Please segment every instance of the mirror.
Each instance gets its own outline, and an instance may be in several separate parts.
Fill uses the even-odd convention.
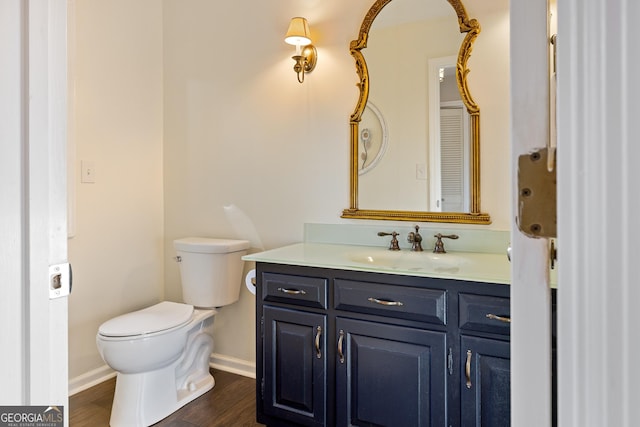
[[[351,139],[350,207],[343,211],[342,218],[348,218],[486,224],[491,223],[489,215],[480,211],[479,110],[472,97],[467,83],[467,65],[474,41],[480,31],[480,24],[474,19],[469,19],[461,0],[377,0],[369,10],[362,23],[358,39],[351,42],[350,51],[355,60],[358,77],[359,98],[350,119]]]

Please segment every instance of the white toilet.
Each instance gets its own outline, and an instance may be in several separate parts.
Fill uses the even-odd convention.
[[[209,358],[213,348],[211,329],[216,312],[215,308],[238,301],[242,280],[243,264],[242,257],[249,247],[249,241],[205,238],[184,238],[173,241],[180,269],[184,304],[165,301],[144,309],[113,318],[100,326],[96,339],[99,352],[106,363],[118,373],[110,423],[111,427],[134,426],[148,426],[157,422],[214,387],[214,380],[209,371]]]

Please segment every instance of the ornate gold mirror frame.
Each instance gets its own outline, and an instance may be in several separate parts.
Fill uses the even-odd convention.
[[[369,96],[369,75],[366,62],[361,51],[366,48],[370,28],[378,14],[391,0],[376,0],[365,16],[360,29],[358,39],[351,42],[350,51],[355,60],[356,70],[360,80],[358,84],[359,96],[357,104],[350,120],[350,207],[342,212],[342,218],[436,222],[484,224],[491,223],[489,215],[480,211],[480,146],[479,123],[480,115],[479,108],[472,98],[467,83],[467,63],[471,53],[473,43],[480,31],[480,26],[476,19],[469,19],[462,0],[447,0],[456,12],[461,33],[466,33],[458,54],[456,66],[456,78],[461,97],[470,116],[471,138],[471,161],[470,182],[471,197],[469,213],[453,212],[403,211],[358,209],[358,146],[359,124]]]

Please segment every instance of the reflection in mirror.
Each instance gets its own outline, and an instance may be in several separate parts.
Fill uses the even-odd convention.
[[[429,59],[429,137],[428,141],[429,173],[428,177],[429,187],[429,201],[428,210],[434,212],[468,212],[470,208],[469,202],[471,198],[470,191],[470,118],[458,90],[455,74],[456,57],[445,57]]]
[[[351,207],[343,211],[343,217],[354,218],[473,223],[490,223],[489,215],[480,213],[479,200],[479,109],[472,99],[467,86],[467,63],[473,42],[480,30],[478,22],[469,19],[460,0],[377,0],[365,16],[358,39],[351,42],[351,52],[356,60],[356,70],[360,78],[360,96],[351,120]],[[384,121],[388,127],[388,147],[375,166],[363,173],[363,129],[373,129],[365,123],[372,100],[377,111],[384,111]]]
[[[362,175],[372,170],[380,161],[386,152],[388,143],[388,131],[385,119],[381,111],[370,101],[367,104],[360,123],[359,130],[358,156],[360,160],[358,174]]]

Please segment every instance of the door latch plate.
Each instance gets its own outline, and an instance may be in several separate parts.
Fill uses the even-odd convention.
[[[62,263],[49,266],[49,297],[52,299],[68,296],[70,294],[72,285],[72,275],[70,263]]]
[[[557,236],[557,186],[555,161],[552,162],[553,167],[549,168],[548,163],[549,149],[543,148],[520,156],[518,160],[518,208],[517,223],[518,227],[525,235],[536,238],[541,237],[549,238]]]

